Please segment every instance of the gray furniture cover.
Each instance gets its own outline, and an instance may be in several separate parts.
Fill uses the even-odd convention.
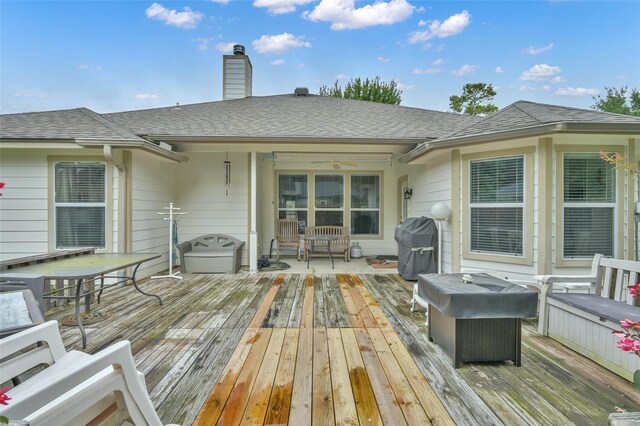
[[[450,317],[467,319],[486,318],[530,318],[536,316],[538,297],[536,293],[517,285],[486,274],[472,274],[473,284],[463,283],[462,278],[463,274],[425,274],[418,277],[418,295],[427,301],[442,313]]]
[[[434,220],[430,218],[422,217],[418,218],[409,218],[397,227],[395,231],[395,239],[398,244],[398,270],[401,276],[407,280],[417,280],[419,274],[437,272],[437,267],[436,258],[438,239],[437,228]]]

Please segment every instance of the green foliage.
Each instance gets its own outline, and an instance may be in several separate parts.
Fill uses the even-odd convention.
[[[334,86],[330,88],[324,85],[319,88],[319,94],[323,96],[330,96],[348,99],[356,99],[395,105],[400,105],[402,91],[397,87],[397,83],[392,79],[389,83],[382,81],[378,76],[371,80],[367,77],[364,81],[360,78],[351,79],[345,86],[344,89],[338,84],[338,80],[335,81]]]
[[[463,86],[463,92],[461,96],[454,95],[449,98],[450,102],[450,107],[454,112],[463,113],[467,115],[486,115],[498,111],[498,107],[490,103],[485,105],[483,103],[491,101],[496,94],[496,92],[491,84],[483,83],[468,83]]]
[[[627,95],[628,87],[626,86],[621,87],[619,90],[614,87],[605,87],[606,94],[604,98],[600,95],[592,97],[595,103],[590,107],[602,111],[635,116],[640,116],[640,92],[634,88],[631,89],[630,95]]]

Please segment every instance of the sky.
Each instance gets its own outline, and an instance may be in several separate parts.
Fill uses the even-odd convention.
[[[640,1],[493,1],[341,0],[77,1],[0,1],[0,110],[2,114],[86,107],[102,113],[222,100],[222,55],[232,53],[233,44],[243,44],[253,66],[253,96],[263,96],[290,93],[297,87],[306,87],[315,94],[321,85],[345,84],[349,79],[381,77],[384,81],[394,80],[402,90],[402,105],[444,111],[449,110],[449,96],[461,94],[464,83],[490,82],[498,92],[493,101],[500,109],[518,100],[588,108],[605,87],[640,87]]]

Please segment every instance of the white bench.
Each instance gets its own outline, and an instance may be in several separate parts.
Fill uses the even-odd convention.
[[[549,275],[537,277],[541,285],[539,327],[539,333],[550,337],[632,382],[634,372],[640,368],[640,357],[617,348],[618,338],[611,333],[616,330],[621,330],[620,321],[626,319],[640,321],[640,307],[636,306],[637,300],[628,292],[628,286],[637,283],[640,272],[640,262],[607,258],[599,254],[594,257],[591,274],[572,276]],[[583,287],[587,284],[591,287],[588,294],[571,292],[566,290]],[[554,287],[559,285],[566,292],[553,292]]]

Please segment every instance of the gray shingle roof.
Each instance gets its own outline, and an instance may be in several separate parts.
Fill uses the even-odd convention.
[[[518,101],[487,117],[478,122],[451,134],[442,139],[452,139],[466,136],[479,135],[535,126],[540,125],[564,122],[579,123],[640,123],[640,117],[617,114],[599,111],[536,103],[525,101]]]
[[[105,114],[107,118],[128,128],[139,135],[159,135],[181,137],[291,138],[384,139],[412,139],[423,140],[441,137],[478,121],[476,117],[363,101],[313,95],[304,96],[286,95],[275,95],[204,103],[135,111]]]
[[[97,139],[121,141],[141,141],[141,139],[127,129],[86,108],[76,108],[78,109],[0,115],[0,137],[4,139],[61,140],[86,139]]]

